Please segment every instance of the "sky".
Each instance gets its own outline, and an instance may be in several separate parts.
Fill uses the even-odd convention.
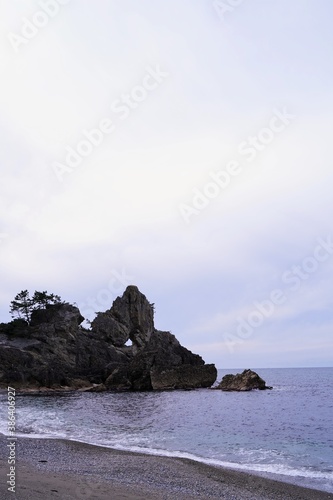
[[[332,189],[333,33],[331,27],[333,7],[331,0],[301,0],[270,2],[263,0],[95,0],[2,0],[0,7],[0,61],[1,65],[0,120],[1,163],[0,212],[0,321],[10,321],[9,304],[20,290],[48,290],[79,306],[84,317],[91,320],[97,311],[106,311],[129,284],[135,284],[155,306],[155,327],[172,332],[182,344],[219,368],[243,368],[333,366],[333,317],[332,278],[333,266]]]

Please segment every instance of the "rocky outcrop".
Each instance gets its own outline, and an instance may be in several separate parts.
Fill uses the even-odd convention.
[[[85,387],[92,386],[93,391],[107,390],[130,391],[177,389],[186,389],[211,386],[216,380],[217,371],[214,365],[206,365],[200,356],[193,353],[181,345],[172,333],[155,330],[154,324],[154,308],[136,286],[128,286],[122,297],[117,298],[110,309],[103,313],[98,313],[89,330],[80,327],[83,318],[78,308],[66,303],[47,306],[32,313],[30,325],[21,320],[17,320],[6,325],[0,325],[0,384],[3,388],[12,383],[16,388],[31,387],[46,387],[53,388],[68,387],[81,390]],[[125,345],[128,340],[132,342],[131,346]]]
[[[213,389],[219,389],[223,391],[249,391],[255,389],[263,390],[268,389],[273,389],[269,386],[266,386],[266,382],[255,372],[249,369],[248,369],[237,375],[228,374],[224,376],[218,386]]]
[[[63,330],[68,332],[72,327],[76,327],[81,324],[84,319],[77,307],[65,303],[63,304],[57,304],[41,309],[34,310],[31,315],[30,326],[33,327],[50,324],[51,328],[56,326],[59,330]]]
[[[192,366],[194,365],[183,365],[170,369],[161,370],[157,368],[153,368],[150,373],[152,387],[154,390],[169,389],[191,389],[193,386],[198,387],[210,387],[212,379],[216,378],[216,369],[214,365],[210,364],[211,365]]]
[[[136,286],[131,285],[127,287],[126,291],[122,297],[118,297],[114,302],[110,310],[103,313],[98,313],[92,324],[92,330],[99,338],[102,336],[116,346],[121,347],[130,339],[135,347],[139,349],[148,343],[154,330],[153,309],[153,305],[149,303],[145,296],[140,292]]]

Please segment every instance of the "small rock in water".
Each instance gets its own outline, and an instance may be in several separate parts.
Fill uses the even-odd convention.
[[[224,376],[219,384],[215,389],[219,389],[223,391],[249,391],[255,389],[264,390],[273,388],[269,386],[266,386],[266,382],[255,372],[249,369],[242,371],[242,373],[234,375],[228,374]]]

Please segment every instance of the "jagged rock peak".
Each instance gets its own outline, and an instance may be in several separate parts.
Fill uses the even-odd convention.
[[[130,339],[136,347],[141,348],[149,341],[154,330],[154,313],[153,306],[135,285],[129,285],[126,289],[122,296],[115,299],[111,308],[104,313],[98,313],[96,318],[92,322],[92,331],[103,335],[115,346],[121,347]]]
[[[153,333],[154,327],[154,316],[153,305],[149,302],[144,294],[140,292],[137,286],[131,285],[126,288],[126,289],[123,295],[115,300],[110,311],[112,315],[123,322],[134,331],[137,329],[141,332]]]

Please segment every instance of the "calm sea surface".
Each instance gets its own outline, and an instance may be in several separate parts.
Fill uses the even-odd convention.
[[[21,395],[16,397],[17,417],[17,436],[21,435],[33,437],[60,437],[108,447],[173,456],[182,456],[213,464],[255,472],[298,484],[333,492],[333,368],[308,368],[304,369],[259,369],[255,370],[275,389],[271,391],[254,391],[246,393],[230,393],[209,390],[177,391],[154,393],[65,393],[49,395]],[[6,435],[6,393],[0,393],[1,412],[0,431]],[[218,381],[225,373],[235,373],[240,370],[219,370]]]

